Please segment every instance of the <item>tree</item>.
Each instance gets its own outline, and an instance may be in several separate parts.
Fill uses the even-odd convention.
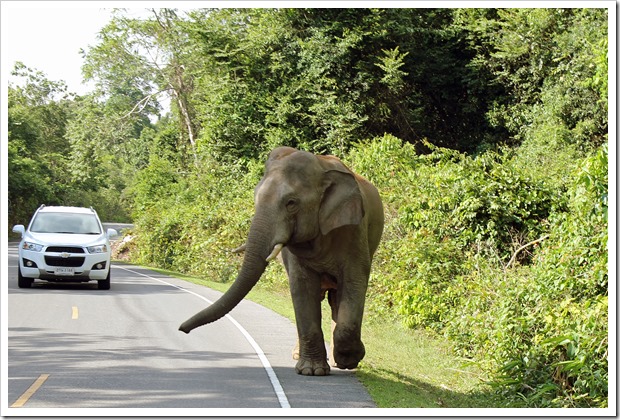
[[[57,203],[68,182],[67,173],[67,157],[70,147],[64,136],[67,120],[71,112],[71,97],[64,82],[51,81],[41,72],[27,67],[18,61],[14,66],[13,75],[23,77],[23,84],[19,85],[10,84],[8,90],[8,165],[9,177],[8,182],[9,220],[16,223],[26,223],[34,210],[42,203]]]
[[[150,9],[151,17],[144,19],[133,19],[122,16],[122,12],[118,11],[111,21],[100,33],[101,42],[84,54],[85,60],[83,70],[86,80],[95,80],[103,95],[108,97],[107,101],[117,101],[119,107],[126,111],[125,117],[140,116],[143,120],[148,119],[149,115],[159,115],[160,107],[156,97],[166,92],[171,98],[178,115],[182,130],[188,141],[193,158],[196,163],[196,138],[198,134],[198,126],[195,121],[194,112],[188,99],[192,86],[192,77],[184,70],[188,64],[186,46],[186,36],[183,30],[182,20],[174,9]]]
[[[572,143],[585,150],[599,146],[605,140],[607,131],[606,88],[600,89],[603,71],[606,75],[606,58],[599,59],[606,49],[607,29],[606,9],[587,8],[581,9],[499,9],[483,13],[479,11],[466,9],[459,12],[460,20],[463,24],[470,42],[476,45],[477,55],[470,65],[491,75],[490,82],[498,88],[487,113],[489,121],[493,126],[506,128],[513,140],[513,144],[521,144],[524,140],[542,136],[547,140],[551,137],[562,143]]]
[[[113,100],[102,105],[93,96],[78,97],[68,92],[64,82],[50,81],[42,72],[28,68],[20,62],[15,65],[15,74],[24,77],[24,83],[16,86],[10,84],[8,92],[8,120],[9,220],[14,223],[26,223],[36,208],[42,204],[94,206],[104,220],[128,221],[128,210],[123,208],[120,198],[127,181],[127,176],[133,169],[126,164],[132,138],[140,134],[135,125],[128,124],[116,114]]]

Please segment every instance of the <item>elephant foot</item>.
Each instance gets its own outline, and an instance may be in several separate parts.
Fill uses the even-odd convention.
[[[363,358],[366,353],[362,350],[360,353],[359,351],[351,353],[342,353],[334,352],[334,362],[335,366],[341,369],[355,369]]]
[[[295,368],[297,373],[306,376],[325,376],[330,374],[330,368],[326,360],[320,360],[320,361],[304,359],[300,359],[297,363]]]
[[[338,363],[337,361],[335,366],[339,368],[340,369],[353,369],[357,368],[358,365],[360,360],[350,360],[342,363]]]
[[[341,369],[355,369],[358,365],[365,355],[365,347],[361,341],[355,341],[341,345],[336,345],[332,352],[334,361],[333,359],[332,364]]]

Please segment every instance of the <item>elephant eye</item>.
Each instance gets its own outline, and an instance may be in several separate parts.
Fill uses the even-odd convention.
[[[287,210],[291,212],[296,210],[297,208],[298,203],[296,199],[292,199],[292,198],[287,201],[286,206]]]

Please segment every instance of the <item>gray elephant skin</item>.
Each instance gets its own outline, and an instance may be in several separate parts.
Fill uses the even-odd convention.
[[[321,301],[327,296],[332,311],[332,333],[330,363],[341,369],[354,369],[366,354],[361,338],[361,331],[365,300],[372,259],[380,241],[384,223],[383,207],[378,191],[369,181],[354,173],[335,156],[320,156],[288,147],[278,147],[271,152],[266,163],[265,174],[254,190],[255,212],[246,242],[239,250],[245,250],[244,259],[236,280],[218,300],[183,323],[178,330],[188,333],[195,328],[215,321],[224,316],[240,302],[258,281],[269,263],[281,250],[282,259],[288,275],[298,334],[298,344],[296,372],[303,375],[328,375],[330,371],[321,326]]]

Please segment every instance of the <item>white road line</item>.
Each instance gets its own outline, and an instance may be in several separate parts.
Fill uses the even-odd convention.
[[[290,408],[290,404],[281,384],[278,379],[264,352],[259,345],[253,338],[246,329],[239,324],[231,315],[227,314],[226,316],[237,328],[244,336],[249,343],[254,349],[268,376],[280,404],[281,408]],[[193,295],[206,302],[210,305],[214,302],[194,292],[154,277],[129,269],[119,266],[115,266],[115,267],[159,282],[173,287]]]

